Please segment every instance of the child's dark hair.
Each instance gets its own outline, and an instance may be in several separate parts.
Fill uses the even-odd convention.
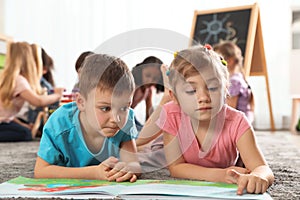
[[[54,68],[54,64],[53,60],[46,52],[42,47],[42,58],[43,66],[43,70],[44,70],[48,71],[42,76],[53,86],[55,86],[54,80],[53,77],[52,71]]]
[[[133,92],[135,88],[133,77],[129,69],[125,63],[119,58],[118,58],[104,54],[94,54],[89,56],[84,60],[83,65],[81,71],[81,75],[79,78],[79,92],[85,97],[87,97],[89,92],[95,88],[96,88],[102,91],[111,90],[115,95],[120,95],[124,92]]]
[[[84,61],[87,56],[94,54],[92,51],[84,51],[86,52],[82,52],[77,59],[75,63],[75,69],[78,74],[79,71],[82,67]]]
[[[154,56],[150,56],[146,58],[142,62],[133,67],[132,72],[136,86],[137,87],[143,86],[142,75],[142,71],[145,67],[149,66],[153,66],[158,68],[160,71],[160,67],[163,63],[160,59]],[[164,91],[163,78],[161,73],[159,79],[159,80],[155,86],[156,87],[157,93],[162,92]]]

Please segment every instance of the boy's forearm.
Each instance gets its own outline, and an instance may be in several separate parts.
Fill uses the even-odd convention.
[[[100,176],[100,173],[97,178],[95,173],[96,169],[94,169],[98,166],[77,167],[66,167],[51,165],[50,165],[40,169],[35,169],[34,173],[34,177],[37,178],[66,178],[85,179],[99,179],[101,178],[98,177],[103,177],[104,180],[104,175],[102,176]]]

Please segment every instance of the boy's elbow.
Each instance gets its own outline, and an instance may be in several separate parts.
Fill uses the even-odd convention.
[[[45,170],[46,170],[47,166],[49,166],[49,164],[41,158],[39,157],[37,157],[37,158],[34,169],[34,178],[47,178],[46,175],[47,177],[46,173],[47,174]]]
[[[36,169],[34,169],[34,178],[43,178],[43,177],[40,172],[40,170]]]

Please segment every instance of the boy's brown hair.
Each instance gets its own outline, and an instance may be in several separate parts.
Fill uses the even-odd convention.
[[[128,92],[132,93],[135,89],[134,80],[132,75],[130,71],[125,62],[118,58],[104,54],[94,54],[87,57],[84,62],[81,71],[81,75],[79,79],[79,92],[86,98],[89,92],[95,88],[99,89],[100,91],[111,90],[115,95],[120,95],[124,92]]]

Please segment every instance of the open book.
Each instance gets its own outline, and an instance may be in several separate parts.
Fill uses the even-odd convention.
[[[17,177],[6,182],[0,184],[0,198],[24,197],[37,198],[59,198],[86,199],[90,198],[113,199],[117,198],[120,199],[148,199],[152,198],[161,199],[182,199],[186,198],[197,199],[205,199],[209,198],[214,199],[273,199],[266,193],[257,195],[253,194],[236,195],[237,186],[233,184],[229,184],[186,180],[138,180],[134,183],[124,182],[120,183],[97,180],[65,179],[37,179],[21,177]]]

